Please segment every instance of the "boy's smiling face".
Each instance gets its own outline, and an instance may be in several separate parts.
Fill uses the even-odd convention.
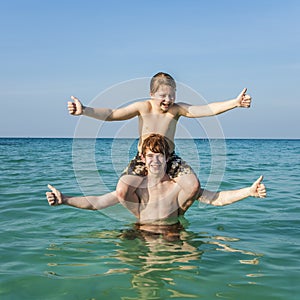
[[[153,152],[149,149],[147,149],[144,158],[143,156],[143,161],[144,161],[146,166],[149,173],[153,175],[158,175],[158,174],[162,175],[165,173],[166,169],[166,157],[165,155],[161,153],[157,153]]]
[[[161,85],[155,93],[150,93],[151,97],[160,108],[163,112],[167,112],[172,105],[174,104],[176,95],[176,92],[174,88],[170,86],[166,85]]]

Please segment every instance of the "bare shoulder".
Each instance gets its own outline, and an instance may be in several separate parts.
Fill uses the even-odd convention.
[[[176,107],[177,109],[186,108],[184,107],[189,107],[190,105],[190,104],[183,102],[176,102],[175,104],[174,102],[174,107]]]
[[[136,104],[140,112],[146,113],[150,111],[151,111],[152,107],[150,100],[146,100],[144,101],[140,101],[136,102]]]
[[[184,117],[187,113],[188,109],[190,106],[191,105],[183,102],[177,102],[179,103],[174,103],[173,108],[174,108],[174,112],[180,116],[183,115]]]
[[[127,111],[129,109],[131,111],[135,111],[140,113],[147,112],[145,111],[149,110],[149,106],[148,102],[150,101],[135,101],[137,102],[133,102],[124,107]]]

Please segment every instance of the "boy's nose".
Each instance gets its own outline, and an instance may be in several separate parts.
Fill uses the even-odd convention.
[[[154,156],[153,159],[153,161],[155,164],[159,164],[160,162],[160,160],[158,156]]]
[[[171,97],[167,95],[165,98],[165,101],[170,102],[171,102]]]
[[[159,159],[156,155],[153,160],[155,160],[153,161],[157,163],[159,160]]]

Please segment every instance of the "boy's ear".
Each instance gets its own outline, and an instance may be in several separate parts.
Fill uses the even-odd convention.
[[[140,157],[143,163],[145,163],[145,158],[143,154],[140,154]]]
[[[150,97],[153,98],[154,97],[154,93],[150,92]]]

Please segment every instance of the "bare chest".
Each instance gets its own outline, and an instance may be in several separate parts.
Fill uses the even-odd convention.
[[[158,133],[163,135],[169,137],[169,138],[174,137],[175,129],[176,131],[177,120],[175,120],[171,114],[146,114],[142,116],[141,116],[140,120],[141,130],[141,135],[146,135],[152,133]]]
[[[177,186],[172,184],[168,184],[168,188],[163,185],[159,187],[150,187],[147,189],[142,189],[139,191],[140,205],[140,217],[142,221],[160,220],[176,216],[178,216],[178,211],[179,207],[177,194],[178,196]]]

